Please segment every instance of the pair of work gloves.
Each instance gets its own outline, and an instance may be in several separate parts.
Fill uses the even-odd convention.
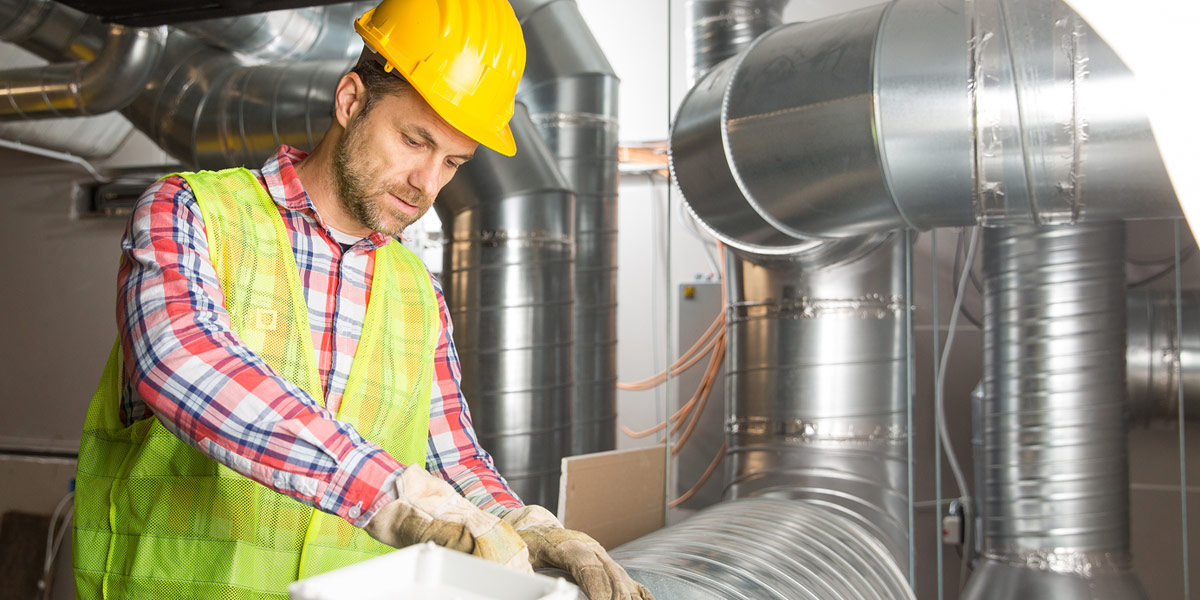
[[[430,541],[444,547],[472,554],[523,572],[533,573],[533,568],[558,568],[569,572],[590,600],[654,600],[648,589],[632,580],[595,540],[583,533],[567,529],[547,510],[539,506],[528,506],[512,510],[501,519],[478,508],[463,497],[449,484],[416,466],[408,466],[396,481],[398,499],[386,505],[367,523],[365,530],[376,540],[397,548]]]

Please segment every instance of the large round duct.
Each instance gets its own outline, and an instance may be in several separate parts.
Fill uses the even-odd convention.
[[[722,503],[704,510],[677,525],[659,531],[614,549],[610,554],[636,580],[647,586],[658,600],[898,600],[914,598],[901,570],[895,565],[887,549],[873,535],[854,520],[832,512],[817,503],[766,498],[753,498]]]
[[[1124,230],[1121,222],[1046,227],[1016,226],[984,230],[984,341],[983,488],[980,495],[983,557],[964,593],[963,599],[1013,600],[1034,597],[1089,600],[1147,597],[1133,572],[1129,546],[1129,483],[1125,412],[1125,351]]]
[[[519,103],[511,124],[518,149],[515,157],[506,157],[482,147],[442,191],[435,206],[447,232],[442,281],[455,328],[455,341],[462,366],[462,390],[468,401],[481,445],[492,454],[499,470],[524,502],[557,507],[561,458],[570,454],[571,413],[572,263],[573,196],[523,106]]]
[[[671,135],[672,171],[696,216],[723,239],[758,247],[760,253],[812,238],[838,238],[901,228],[925,229],[976,224],[1050,223],[1178,216],[1179,209],[1145,117],[1132,95],[1131,73],[1091,28],[1060,0],[979,0],[971,3],[915,0],[888,3],[817,21],[774,28],[707,74],[684,100]]]

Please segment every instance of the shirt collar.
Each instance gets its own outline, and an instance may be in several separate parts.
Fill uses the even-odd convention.
[[[316,209],[304,188],[295,168],[296,164],[307,157],[308,153],[287,145],[281,145],[262,167],[261,174],[269,194],[278,205],[288,210],[300,212],[319,225],[326,235],[332,238],[328,227]],[[373,231],[366,241],[369,250],[386,244],[395,238]],[[404,240],[403,234],[398,238]]]

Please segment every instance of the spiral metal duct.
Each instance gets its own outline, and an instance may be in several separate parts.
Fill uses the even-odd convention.
[[[1184,387],[1185,417],[1189,421],[1200,420],[1200,292],[1186,290],[1182,294],[1182,338],[1176,326],[1177,306],[1175,291],[1132,290],[1127,294],[1127,374],[1131,416],[1136,422],[1154,419],[1178,420],[1179,386]]]
[[[615,449],[616,311],[618,145],[617,110],[619,80],[583,19],[574,0],[513,0],[512,4],[522,27],[528,47],[526,69],[516,98],[528,106],[530,114],[575,196],[575,257],[574,278],[575,316],[573,429],[572,455]]]
[[[94,60],[90,60],[0,71],[0,121],[24,120],[99,114],[125,108],[145,86],[162,53],[167,28],[138,29],[111,24]]]
[[[103,46],[109,27],[83,13],[50,0],[2,0],[0,4],[0,39],[20,45],[27,50],[49,61],[93,59]]]
[[[963,599],[1027,598],[1031,594],[1059,599],[1106,599],[1147,597],[1132,569],[1129,548],[1129,482],[1125,419],[1125,345],[1124,236],[1122,223],[1099,223],[1068,226],[1016,226],[984,230],[984,485],[981,495],[983,559],[965,589]]]
[[[685,43],[692,52],[687,55],[688,61],[689,83],[692,84],[719,63],[736,54],[763,33],[782,23],[782,10],[789,0],[689,0],[687,6],[689,27],[685,31]]]
[[[178,28],[196,38],[235,54],[241,59],[252,62],[265,62],[277,60],[355,59],[363,48],[362,38],[348,25],[359,16],[379,3],[368,1],[327,6],[275,11],[231,17],[179,23]]]
[[[498,468],[524,502],[556,507],[561,458],[570,453],[572,372],[572,230],[574,222],[572,194],[523,105],[519,104],[511,124],[519,151],[510,159],[482,147],[440,193],[436,208],[446,230],[443,284],[456,330],[454,336],[462,367],[462,389],[468,401],[481,444],[492,453]]]
[[[684,99],[670,139],[674,175],[697,217],[726,241],[781,254],[798,239],[838,238],[907,227],[918,229],[976,224],[1067,223],[1079,221],[1178,216],[1179,210],[1145,117],[1133,96],[1132,75],[1103,41],[1061,0],[978,0],[971,3],[915,0],[880,5],[822,20],[776,28],[709,73]]]
[[[899,565],[906,565],[908,547],[906,385],[905,252],[902,235],[893,235],[864,242],[854,253],[768,260],[739,258],[733,252],[727,261],[729,308],[727,316],[729,342],[727,424],[729,485],[726,493],[734,498],[763,495],[801,499],[852,520],[883,543]]]
[[[658,600],[826,600],[834,598],[850,600],[896,600],[914,598],[903,575],[876,537],[854,520],[809,503],[769,498],[751,498],[722,503],[705,509],[685,521],[614,549],[610,554],[636,580],[647,586]]]

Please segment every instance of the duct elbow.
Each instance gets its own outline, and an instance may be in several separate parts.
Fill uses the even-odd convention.
[[[99,55],[93,61],[54,64],[49,66],[11,70],[0,74],[0,79],[5,85],[0,91],[0,121],[95,115],[125,108],[143,91],[163,51],[166,40],[166,27],[141,29],[112,25]]]
[[[78,114],[87,115],[104,113],[125,108],[143,91],[163,53],[167,35],[167,27],[147,28],[142,29],[111,25],[108,41],[100,55],[81,69],[78,81]]]

